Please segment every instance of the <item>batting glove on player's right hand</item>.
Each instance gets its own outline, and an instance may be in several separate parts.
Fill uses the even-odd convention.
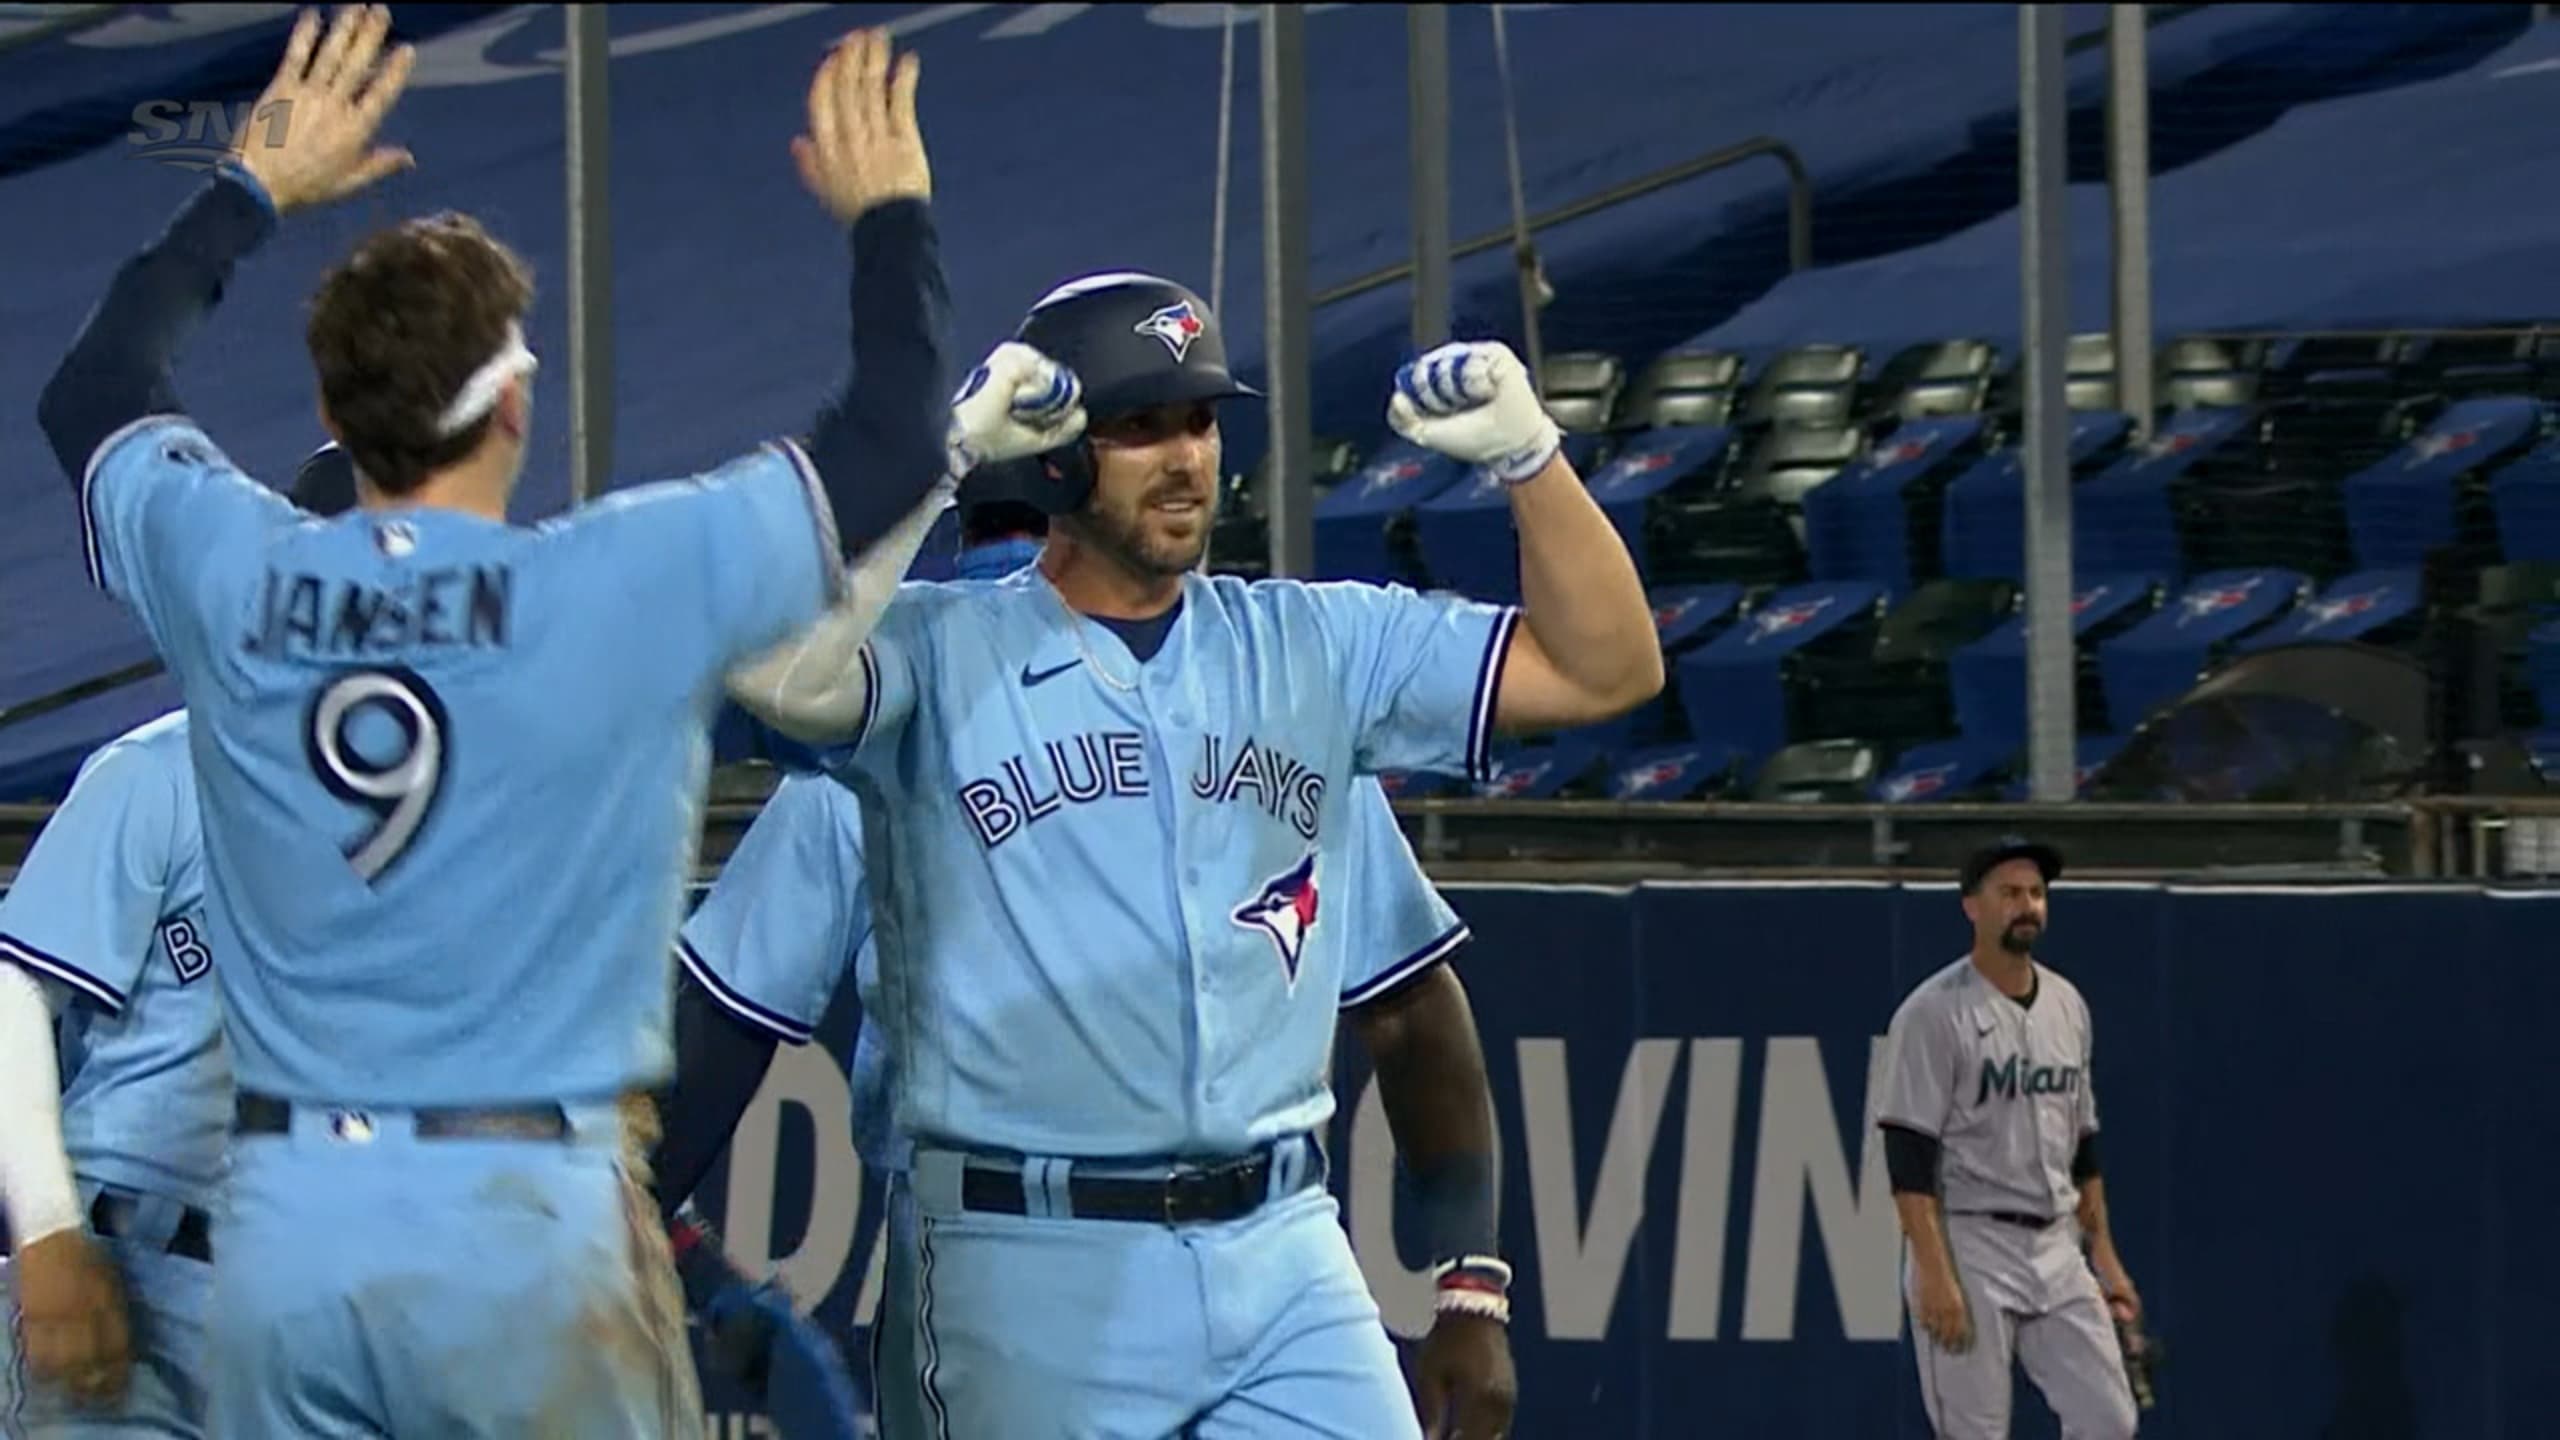
[[[1087,422],[1080,383],[1072,371],[1018,340],[1000,344],[969,376],[954,400],[948,439],[950,477],[963,477],[985,462],[1009,460],[1062,448],[1082,435]]]
[[[1389,424],[1402,438],[1481,467],[1508,485],[1525,482],[1543,470],[1562,445],[1561,430],[1544,408],[1522,362],[1501,342],[1460,342],[1442,346],[1400,368],[1388,412]]]

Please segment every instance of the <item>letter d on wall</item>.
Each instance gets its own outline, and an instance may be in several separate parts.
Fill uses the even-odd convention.
[[[849,1084],[839,1063],[822,1045],[782,1046],[737,1127],[732,1144],[724,1229],[730,1258],[750,1275],[760,1276],[775,1267],[804,1315],[836,1288],[852,1248],[860,1204],[862,1168],[851,1141]],[[797,1248],[787,1255],[771,1254],[778,1172],[781,1107],[788,1102],[807,1111],[814,1131],[808,1224]]]

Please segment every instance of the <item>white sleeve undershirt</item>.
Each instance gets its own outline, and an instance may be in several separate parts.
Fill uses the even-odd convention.
[[[54,1035],[55,1006],[36,978],[15,964],[0,961],[0,1208],[7,1216],[13,1250],[82,1222],[78,1194],[62,1138],[60,1119],[60,1081]]]

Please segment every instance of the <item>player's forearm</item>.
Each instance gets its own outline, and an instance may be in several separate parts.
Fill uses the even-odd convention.
[[[1625,544],[1561,452],[1536,477],[1514,488],[1512,502],[1519,542],[1523,604],[1522,622],[1557,673],[1567,681],[1584,714],[1563,718],[1564,726],[1602,721],[1619,715],[1659,693],[1665,680],[1660,648],[1640,579]]]
[[[2115,1254],[2102,1178],[2093,1175],[2080,1182],[2080,1193],[2076,1209],[2076,1216],[2091,1254],[2104,1258]]]
[[[945,475],[950,412],[949,297],[933,214],[926,200],[900,198],[864,213],[852,226],[851,372],[815,422],[808,450],[835,516],[846,556],[858,558],[892,530]]]
[[[1911,1247],[1913,1262],[1921,1274],[1953,1277],[1954,1269],[1951,1250],[1947,1243],[1940,1201],[1938,1195],[1922,1192],[1896,1191],[1894,1199],[1903,1234]]]
[[[679,967],[675,1010],[676,1072],[667,1090],[658,1097],[663,1136],[651,1161],[651,1187],[663,1216],[672,1217],[698,1186],[729,1143],[739,1119],[761,1085],[773,1057],[777,1037],[737,1019]]]
[[[1494,1179],[1494,1118],[1481,1042],[1463,986],[1445,965],[1354,1014],[1372,1061],[1409,1194],[1420,1214],[1434,1262],[1498,1254],[1498,1202]]]
[[[58,1057],[53,1040],[53,1010],[37,980],[15,964],[0,960],[0,1215],[5,1215],[14,1244],[20,1247],[81,1222],[77,1192],[60,1129]]]
[[[99,446],[115,432],[140,417],[179,410],[171,372],[179,348],[217,303],[236,263],[254,250],[275,230],[276,214],[255,184],[224,170],[193,195],[161,235],[122,266],[39,397],[38,420],[61,465],[76,486]]]

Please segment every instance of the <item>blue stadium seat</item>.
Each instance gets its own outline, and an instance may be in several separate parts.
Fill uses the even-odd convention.
[[[2215,571],[2195,578],[2169,603],[2134,628],[2100,646],[2099,658],[2112,728],[2128,735],[2160,707],[2189,692],[2237,639],[2279,614],[2310,593],[2310,581],[2297,572],[2272,569]]]
[[[1984,417],[1970,414],[1905,422],[1853,464],[1806,494],[1802,502],[1810,575],[1815,580],[1868,579],[1882,584],[1896,599],[1909,593],[1917,578],[1915,540],[1932,541],[1942,507],[1939,490],[1952,466],[1961,462],[1984,431]]]
[[[1940,553],[1944,574],[1963,578],[2022,578],[2025,548],[2023,452],[2014,446],[2005,446],[1977,460],[1948,484],[1942,505]],[[2067,444],[2070,463],[2076,475],[2098,458],[2119,450],[2133,426],[2130,417],[2118,412],[2073,413]]]
[[[1611,460],[1588,478],[1588,489],[1630,549],[1641,577],[1651,582],[1656,565],[1650,537],[1657,532],[1658,497],[1697,482],[1710,484],[1720,474],[1729,454],[1732,431],[1721,425],[1654,428],[1629,438]]]
[[[2318,596],[2300,603],[2291,613],[2237,642],[2236,652],[2247,653],[2288,644],[2374,642],[2421,614],[2424,602],[2422,571],[2412,568],[2367,570],[2342,578]]]
[[[1524,745],[1497,752],[1492,775],[1475,786],[1475,793],[1482,798],[1531,800],[1557,798],[1562,790],[1589,775],[1601,757],[1587,746],[1561,742],[1547,745]]]
[[[1868,627],[1881,614],[1883,590],[1871,581],[1809,583],[1781,591],[1673,667],[1678,698],[1692,737],[1702,743],[1728,743],[1755,761],[1784,747],[1790,735],[1786,664],[1791,657],[1864,621]],[[1872,630],[1863,626],[1845,638],[1860,649]]]
[[[1605,786],[1609,798],[1624,801],[1673,801],[1700,797],[1701,791],[1720,792],[1730,787],[1746,757],[1734,746],[1712,743],[1683,742],[1636,751],[1617,759]]]
[[[2026,627],[2023,614],[1955,653],[1950,662],[1949,681],[1958,728],[1965,736],[2012,747],[2025,743],[2027,724]],[[2090,577],[2079,582],[2072,601],[2075,663],[2083,675],[2077,689],[2081,724],[2093,724],[2104,707],[2091,665],[2092,647],[2132,627],[2150,613],[2163,579],[2150,573]]]
[[[2092,779],[2128,742],[2130,735],[2085,733],[2076,737],[2074,748],[2074,795],[2085,795]],[[2002,792],[2001,799],[2013,803],[2025,802],[2031,798],[2031,778],[2026,774],[2027,763],[2022,756],[2015,764],[2019,774]]]
[[[2501,468],[2490,482],[2490,494],[2500,554],[2509,563],[2560,563],[2560,440],[2541,444]]]
[[[1385,445],[1364,465],[1317,501],[1312,518],[1316,573],[1321,578],[1422,583],[1428,578],[1411,573],[1411,566],[1396,554],[1388,535],[1389,522],[1456,483],[1466,468],[1445,456],[1400,439]]]
[[[2539,401],[2517,395],[2469,399],[2451,406],[2420,435],[2344,482],[2346,512],[2356,563],[2367,568],[2422,566],[2430,550],[2453,543],[2458,539],[2457,489],[2466,478],[2502,461],[2536,439],[2545,412]]]
[[[2254,412],[2241,408],[2214,408],[2174,413],[2159,427],[2149,443],[2123,456],[2106,470],[2075,487],[2072,504],[2075,566],[2090,572],[2182,572],[2186,567],[2171,488],[2242,435]]]
[[[1876,782],[1871,796],[1879,803],[1892,804],[1943,802],[1967,798],[1995,775],[2009,759],[2016,747],[2004,741],[1975,738],[1961,738],[1919,746],[1899,756]]]

